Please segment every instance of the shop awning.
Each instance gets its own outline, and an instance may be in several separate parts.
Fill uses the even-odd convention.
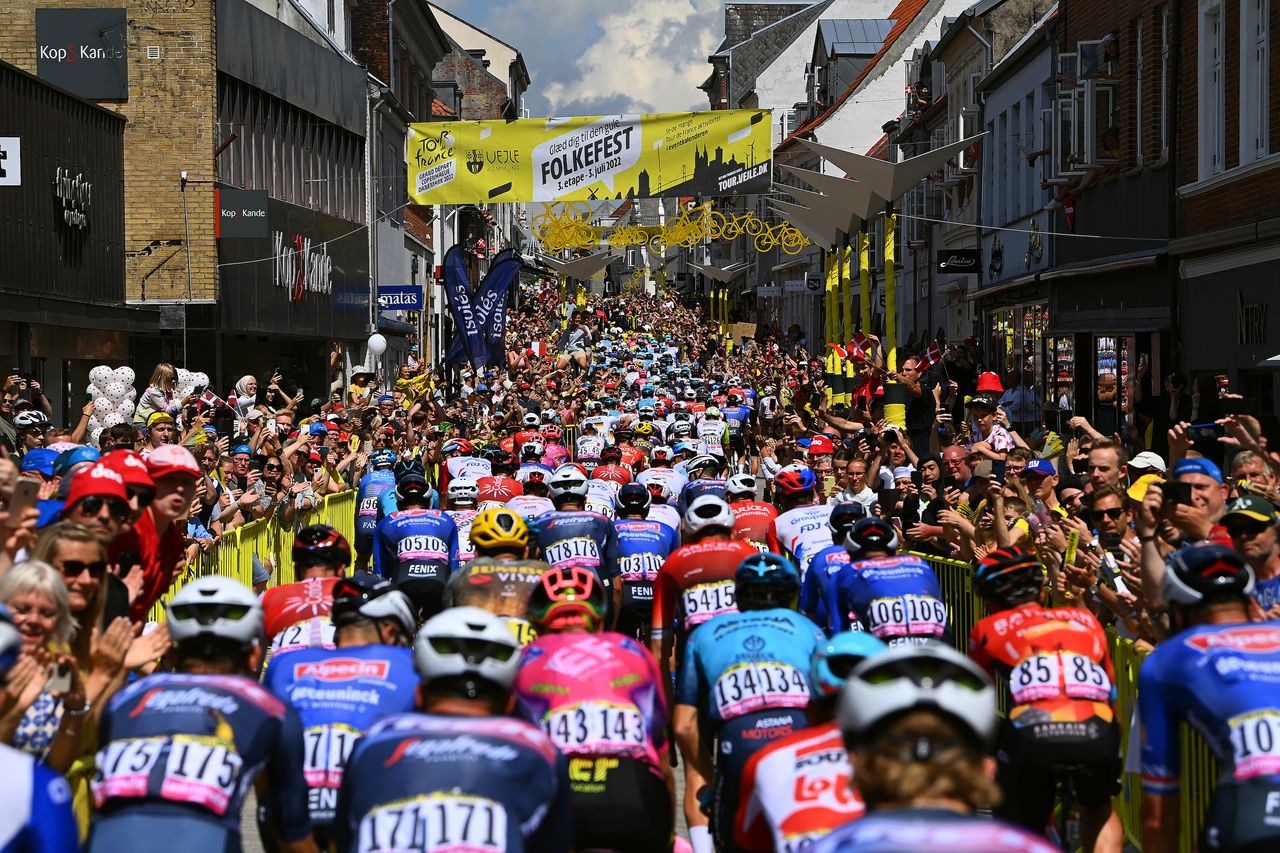
[[[991,286],[967,292],[965,298],[969,300],[975,300],[998,294],[1031,284],[1036,283],[1041,273],[1031,273]]]
[[[1124,255],[1118,255],[1065,264],[1038,273],[1040,281],[1049,281],[1057,279],[1101,274],[1111,272],[1151,267],[1156,266],[1167,253],[1164,249],[1154,251],[1150,250]]]
[[[771,271],[776,272],[808,265],[808,258],[795,258],[783,262],[773,266]]]
[[[1257,363],[1256,367],[1261,368],[1280,369],[1280,353]]]

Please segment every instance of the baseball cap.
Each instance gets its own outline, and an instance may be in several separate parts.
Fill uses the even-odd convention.
[[[246,419],[252,421],[261,419],[265,416],[265,412],[261,409],[255,407],[249,409],[245,415]]]
[[[59,454],[46,448],[36,448],[29,451],[23,456],[19,470],[24,473],[36,472],[47,478],[52,478],[54,471],[54,463]]]
[[[818,455],[834,455],[835,451],[834,445],[830,439],[824,435],[819,435],[811,438],[808,451],[811,456]]]
[[[1033,474],[1045,476],[1056,476],[1057,472],[1052,462],[1048,459],[1037,457],[1028,462],[1023,474]]]
[[[309,426],[308,431],[308,435],[327,435],[328,431],[328,427],[322,423],[314,423]]]
[[[893,469],[893,476],[894,480],[903,479],[908,479],[912,477],[915,469],[910,466],[903,466]]]
[[[1147,493],[1150,487],[1153,483],[1159,483],[1163,482],[1163,478],[1158,474],[1144,474],[1136,479],[1130,486],[1126,492],[1130,499],[1140,502],[1144,500]]]
[[[318,451],[312,451],[309,455],[309,459],[314,462],[321,462],[322,458]]]
[[[1151,451],[1143,451],[1134,456],[1134,458],[1128,462],[1129,468],[1152,469],[1158,471],[1163,474],[1168,470],[1164,459],[1157,454]]]
[[[174,418],[166,412],[154,412],[148,417],[146,425],[148,429],[159,424],[175,424]]]
[[[1181,459],[1173,468],[1171,474],[1175,479],[1185,474],[1200,474],[1211,478],[1220,484],[1224,482],[1223,476],[1219,467],[1210,460],[1200,457]]]
[[[389,394],[384,394],[378,398],[378,403],[394,403],[394,397]]]
[[[984,479],[988,479],[992,476],[993,470],[992,461],[989,459],[984,459],[975,464],[972,470],[972,478]]]
[[[99,463],[88,469],[78,473],[72,478],[71,487],[66,500],[65,507],[72,507],[83,498],[93,496],[115,497],[127,502],[128,494],[124,479],[121,474],[107,465]]]
[[[250,447],[244,443],[235,447],[232,451],[231,455],[233,456],[241,454],[252,455],[252,451]]]
[[[84,462],[97,462],[101,455],[96,448],[85,446],[79,446],[63,452],[56,457],[53,464],[53,476],[63,476],[71,467]]]
[[[998,408],[998,404],[995,398],[986,394],[978,394],[969,399],[966,405],[970,407],[977,406],[981,406],[994,411]]]
[[[197,477],[201,474],[201,470],[190,452],[180,445],[167,444],[156,448],[147,459],[148,472],[153,479],[158,479],[167,475],[177,473]]]
[[[1244,518],[1266,523],[1274,523],[1277,519],[1276,507],[1268,500],[1258,495],[1249,494],[1238,497],[1228,505],[1222,520],[1223,524],[1232,516]]]
[[[155,489],[155,483],[148,470],[147,464],[136,452],[129,450],[116,450],[102,456],[101,463],[108,466],[120,474],[127,486],[132,485],[141,486],[151,489]]]

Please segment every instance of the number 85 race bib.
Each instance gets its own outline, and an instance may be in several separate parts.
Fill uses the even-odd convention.
[[[1035,701],[1063,697],[1093,701],[1106,701],[1110,699],[1111,683],[1104,667],[1085,655],[1062,652],[1036,654],[1020,662],[1011,672],[1009,681],[1011,696],[1015,704],[1024,704]]]

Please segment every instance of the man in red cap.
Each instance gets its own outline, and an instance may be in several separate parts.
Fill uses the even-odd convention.
[[[109,548],[132,516],[125,482],[121,474],[104,464],[100,463],[76,474],[72,479],[66,502],[60,514],[61,520],[77,523],[91,529],[104,548]]]
[[[146,462],[133,450],[118,450],[102,455],[100,462],[120,474],[124,482],[131,514],[128,520],[122,527],[121,532],[127,532],[138,520],[154,499],[156,486],[148,471]]]
[[[111,559],[118,563],[123,555],[129,555],[142,567],[144,578],[143,589],[131,606],[130,618],[137,622],[143,621],[153,605],[169,587],[173,577],[184,561],[184,533],[177,521],[184,516],[195,493],[195,484],[202,471],[189,451],[181,445],[162,445],[153,451],[147,461],[148,472],[155,484],[155,496],[149,507],[142,513],[132,530],[116,539],[110,548]]]

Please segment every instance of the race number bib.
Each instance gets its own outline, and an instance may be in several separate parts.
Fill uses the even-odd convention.
[[[439,536],[425,535],[411,535],[403,538],[396,544],[397,559],[401,562],[435,560],[445,562],[449,561],[449,544]]]
[[[567,754],[587,754],[594,755],[634,751],[645,744],[647,732],[642,716],[634,705],[597,702],[584,702],[555,709],[544,716],[542,726],[557,747]]]
[[[809,694],[807,683],[799,670],[790,665],[776,662],[752,662],[733,665],[725,670],[716,681],[714,691],[717,709],[722,720],[727,720],[765,708],[792,707],[803,707],[808,704]]]
[[[273,638],[270,649],[272,657],[284,652],[299,649],[321,647],[331,649],[336,647],[336,630],[329,618],[313,618],[286,628]]]
[[[201,806],[219,817],[226,813],[239,778],[243,761],[230,742],[218,737],[175,735],[114,741],[97,753],[95,773],[91,786],[95,802],[100,807],[111,798],[146,798],[149,794],[149,778],[163,756],[165,761],[159,794],[159,799]]]
[[[1228,720],[1229,736],[1234,755],[1234,775],[1236,779],[1245,780],[1255,777],[1280,773],[1280,709],[1266,708],[1240,715]]]
[[[377,496],[363,498],[360,502],[358,511],[358,515],[362,517],[376,517],[378,512],[379,500]]]
[[[106,800],[113,798],[140,798],[146,796],[149,776],[168,740],[167,736],[113,741],[97,753],[95,764],[95,774],[91,785],[96,805],[100,808]]]
[[[620,572],[620,579],[624,582],[646,581],[651,582],[655,581],[665,559],[656,553],[643,553],[618,557],[618,561]]]
[[[537,632],[527,620],[515,617],[503,617],[508,628],[523,648],[537,638]]]
[[[696,584],[686,589],[682,594],[685,616],[685,626],[690,629],[723,613],[736,612],[735,585],[734,580],[724,580],[710,583]]]
[[[551,543],[544,550],[545,561],[556,568],[589,568],[595,571],[601,564],[599,549],[595,541],[589,537],[575,537]]]
[[[1085,655],[1058,652],[1034,655],[1020,662],[1012,671],[1010,677],[1010,691],[1014,704],[1024,704],[1035,701],[1063,697],[1093,701],[1106,701],[1110,698],[1111,684],[1104,667]]]
[[[914,595],[893,596],[874,599],[868,609],[866,622],[870,631],[879,638],[915,635],[940,635],[945,631],[947,614],[944,602],[930,596]]]
[[[420,851],[424,853],[500,853],[506,849],[508,820],[504,805],[486,798],[446,793],[438,793],[402,800],[376,807],[363,817],[359,825],[357,853],[387,853],[391,851]]]
[[[304,776],[310,788],[339,788],[342,782],[343,770],[356,741],[362,734],[357,728],[341,724],[326,724],[307,728],[304,732]]]

